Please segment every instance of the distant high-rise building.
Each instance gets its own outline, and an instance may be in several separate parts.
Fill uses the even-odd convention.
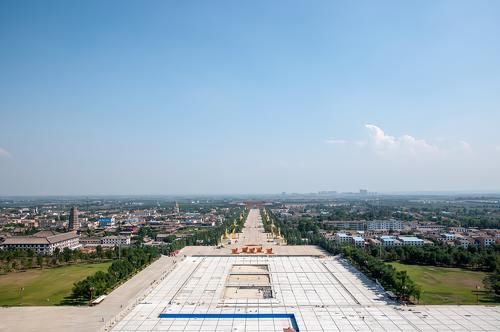
[[[180,208],[178,202],[175,203],[174,212],[175,214],[179,214],[180,212]]]
[[[78,210],[76,207],[72,207],[70,211],[69,222],[68,226],[68,230],[71,231],[77,230],[81,227],[80,226],[78,215]]]
[[[368,190],[366,189],[360,189],[360,191],[359,191],[361,195],[364,195],[368,194]]]

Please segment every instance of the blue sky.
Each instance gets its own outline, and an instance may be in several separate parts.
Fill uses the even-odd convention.
[[[219,1],[6,1],[0,3],[0,195],[47,194],[189,194],[305,192],[323,190],[347,191],[362,188],[380,192],[435,190],[498,191],[500,184],[500,1],[491,1]]]

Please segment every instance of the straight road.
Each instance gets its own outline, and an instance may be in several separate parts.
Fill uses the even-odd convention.
[[[239,234],[239,238],[238,242],[239,246],[243,245],[267,245],[267,235],[264,231],[263,224],[261,218],[259,209],[250,209],[249,213],[245,222],[244,227],[241,234]]]

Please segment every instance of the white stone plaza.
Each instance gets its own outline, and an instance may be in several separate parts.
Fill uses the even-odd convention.
[[[500,331],[500,306],[401,306],[386,298],[381,288],[340,258],[326,255],[319,250],[297,246],[274,246],[274,254],[241,254],[233,255],[224,250],[207,247],[188,248],[182,252],[186,257],[137,305],[113,327],[114,331],[285,331],[289,328],[300,331]],[[238,236],[240,246],[251,245],[272,246],[263,230],[258,209],[251,209],[243,233]]]

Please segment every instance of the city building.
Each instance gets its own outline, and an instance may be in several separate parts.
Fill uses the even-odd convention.
[[[412,236],[399,236],[398,239],[401,243],[401,245],[406,246],[420,246],[424,245],[425,241],[416,237]]]
[[[102,246],[126,246],[130,245],[131,241],[131,238],[127,236],[106,236],[101,239],[101,242]]]
[[[383,246],[393,246],[398,245],[400,244],[399,240],[398,242],[394,236],[390,236],[384,235],[385,236],[380,236],[380,240]]]
[[[496,239],[493,237],[485,236],[482,236],[475,238],[475,243],[482,247],[487,247],[495,244],[496,243]]]
[[[115,225],[115,218],[113,217],[100,217],[98,220],[99,227],[102,228],[111,227]]]
[[[331,225],[337,229],[342,230],[367,231],[400,231],[403,229],[403,225],[402,221],[394,219],[390,219],[386,220],[373,220],[367,221],[363,220],[345,221],[326,221],[325,224]]]
[[[474,241],[470,241],[472,240],[468,237],[464,236],[457,236],[456,241],[455,239],[455,244],[464,248],[467,248],[474,243]]]
[[[63,233],[58,233],[51,231],[41,231],[31,236],[17,236],[6,238],[2,244],[2,248],[7,250],[12,249],[22,249],[26,250],[31,249],[37,253],[48,254],[52,254],[56,248],[63,250],[64,248],[75,249],[80,248],[79,237],[75,231]]]
[[[364,238],[360,236],[352,236],[351,239],[352,239],[352,243],[356,246],[364,246],[365,242]]]
[[[353,244],[356,246],[364,246],[365,242],[364,238],[360,236],[354,236],[343,233],[337,233],[335,236],[335,240],[338,244],[342,245],[343,244]]]
[[[95,237],[80,237],[80,239],[79,241],[81,245],[85,247],[89,247],[101,245],[101,238]]]
[[[354,220],[356,221],[329,221],[325,222],[325,223],[334,227],[337,229],[342,230],[349,230],[362,231],[366,230],[367,225],[367,221],[358,220]]]
[[[442,234],[441,235],[441,239],[445,241],[451,241],[455,240],[456,236],[455,234],[451,233],[444,233]]]
[[[372,220],[367,222],[367,230],[372,231],[401,231],[403,228],[403,224],[401,220],[391,219],[387,219],[389,220]]]
[[[351,242],[351,236],[344,233],[337,233],[335,236],[335,241],[339,244],[350,244]]]
[[[84,237],[80,238],[80,244],[85,247],[94,247],[99,246],[106,247],[123,246],[127,246],[131,244],[131,236],[118,235],[120,236],[109,236],[98,238],[100,237]]]

